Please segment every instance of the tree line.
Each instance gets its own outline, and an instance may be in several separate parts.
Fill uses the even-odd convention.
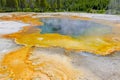
[[[108,5],[110,0],[0,0],[0,11],[3,12],[21,11],[22,13],[22,11],[31,12],[56,12],[63,11],[61,12],[66,11],[76,11],[91,12],[99,12],[101,13],[107,10],[108,9]]]

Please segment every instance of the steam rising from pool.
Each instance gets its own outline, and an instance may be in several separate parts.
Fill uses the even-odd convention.
[[[76,36],[88,36],[93,35],[91,36],[96,35],[101,35],[108,34],[112,33],[112,27],[110,26],[97,23],[93,22],[94,21],[82,20],[77,20],[66,18],[42,18],[43,19],[41,19],[43,23],[44,21],[44,25],[39,27],[39,28],[43,30],[40,30],[43,32],[40,32],[44,34],[47,33],[60,33],[58,34],[73,36],[73,37]]]
[[[120,14],[120,0],[110,0],[110,3],[109,4],[107,13],[112,14]]]

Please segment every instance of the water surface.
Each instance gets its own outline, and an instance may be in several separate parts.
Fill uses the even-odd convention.
[[[101,35],[108,34],[112,33],[112,27],[107,25],[105,25],[91,21],[87,20],[72,19],[68,18],[42,18],[41,20],[44,24],[45,25],[38,27],[43,30],[42,31],[41,33],[43,34],[48,33],[58,33],[63,35],[76,36],[84,36],[97,35]]]

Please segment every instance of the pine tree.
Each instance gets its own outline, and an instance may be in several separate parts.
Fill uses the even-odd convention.
[[[0,0],[0,4],[1,8],[5,8],[6,4],[6,0]]]
[[[17,4],[16,5],[16,0],[6,0],[6,6],[10,8],[15,8]]]
[[[57,0],[57,9],[60,9],[61,7],[61,0]]]
[[[40,8],[40,0],[36,0],[35,2],[35,6],[36,8]]]
[[[48,6],[48,5],[46,0],[41,0],[40,3],[40,7],[42,11],[42,12],[46,10]]]

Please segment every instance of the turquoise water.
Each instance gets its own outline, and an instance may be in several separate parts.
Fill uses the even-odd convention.
[[[41,32],[42,34],[49,33],[58,33],[63,35],[76,36],[81,36],[96,35],[101,35],[108,34],[112,33],[112,27],[107,25],[99,24],[101,23],[96,23],[92,21],[84,20],[80,20],[76,19],[76,20],[68,18],[41,18],[41,20],[44,24],[43,26],[39,26],[39,27],[42,31]]]

